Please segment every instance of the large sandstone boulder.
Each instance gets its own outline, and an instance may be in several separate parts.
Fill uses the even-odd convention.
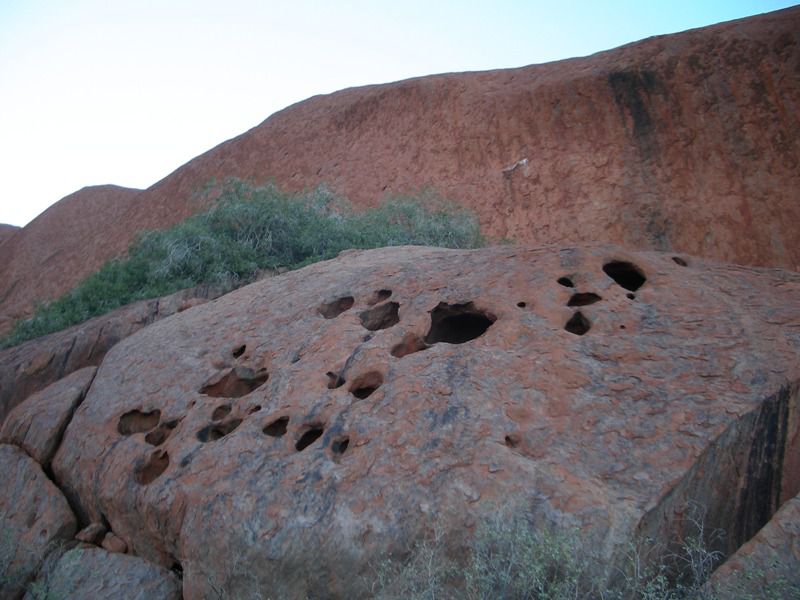
[[[395,83],[357,88],[311,98],[275,114],[258,126],[196,158],[145,191],[92,187],[62,200],[0,248],[0,333],[39,302],[62,294],[112,256],[124,253],[138,230],[161,228],[175,223],[204,207],[195,195],[210,180],[234,176],[259,182],[272,181],[292,192],[326,184],[361,206],[374,205],[387,194],[403,194],[430,187],[476,211],[488,236],[538,244],[572,241],[605,241],[643,249],[675,250],[737,263],[797,269],[800,264],[800,201],[800,77],[800,6],[786,10],[668,36],[660,36],[588,57],[505,70],[430,76]]]
[[[73,327],[0,351],[0,425],[11,410],[28,397],[79,369],[100,364],[107,351],[122,339],[155,321],[162,319],[218,296],[224,292],[221,288],[209,286],[199,286],[160,298],[136,302]]]
[[[163,568],[136,557],[108,552],[100,548],[85,546],[69,550],[48,570],[40,574],[34,587],[36,593],[28,593],[24,600],[38,600],[43,597],[63,600],[181,600],[181,583],[174,574]]]
[[[107,354],[84,401],[76,411],[53,462],[54,475],[84,523],[105,521],[133,554],[184,573],[184,598],[204,598],[221,588],[241,597],[258,588],[278,597],[347,596],[380,558],[407,547],[433,524],[445,522],[455,547],[500,507],[514,507],[536,523],[579,528],[610,573],[634,542],[647,555],[649,541],[678,540],[690,525],[684,509],[689,501],[705,508],[707,530],[724,529],[728,535],[713,548],[728,556],[758,531],[784,502],[800,492],[800,273],[724,265],[695,258],[598,246],[564,248],[497,247],[469,252],[413,247],[344,253],[340,258],[254,284],[149,327],[119,343]]]
[[[96,373],[96,367],[86,367],[75,372],[33,395],[11,412],[0,430],[0,443],[17,445],[41,465],[45,466],[49,465],[75,409],[84,397]]]
[[[36,573],[41,563],[48,554],[73,537],[76,530],[76,520],[65,498],[58,489],[46,476],[39,465],[19,448],[6,444],[0,444],[0,471],[2,478],[0,489],[0,599],[5,600],[20,598],[24,591],[24,587]]]

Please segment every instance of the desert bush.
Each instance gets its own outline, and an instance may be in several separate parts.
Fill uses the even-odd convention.
[[[209,210],[193,216],[172,228],[141,233],[124,257],[112,260],[65,295],[37,309],[31,318],[19,322],[0,344],[4,348],[74,325],[134,301],[161,296],[201,284],[210,284],[231,289],[252,281],[263,271],[293,269],[334,257],[343,250],[403,245],[422,245],[455,248],[472,248],[483,244],[476,218],[431,194],[391,198],[376,208],[360,212],[353,209],[348,202],[323,188],[296,196],[285,194],[272,185],[254,186],[239,180],[229,180],[213,192],[217,195]]]

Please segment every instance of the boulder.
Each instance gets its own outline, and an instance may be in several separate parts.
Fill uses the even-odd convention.
[[[386,196],[433,189],[475,211],[489,237],[533,244],[604,241],[641,249],[673,250],[737,263],[797,269],[800,264],[800,203],[796,202],[800,179],[800,79],[800,6],[784,10],[667,36],[655,37],[591,56],[513,69],[438,75],[350,89],[314,97],[282,110],[247,132],[210,150],[142,192],[115,187],[87,188],[57,203],[0,247],[0,279],[7,288],[0,296],[0,334],[35,305],[63,294],[109,259],[125,252],[139,230],[165,228],[208,206],[196,196],[210,180],[236,177],[257,182],[273,181],[287,191],[303,191],[324,184],[362,207],[374,205]]]
[[[151,323],[205,302],[222,294],[225,290],[212,286],[198,286],[160,298],[136,302],[67,329],[0,351],[0,425],[4,420],[6,415],[26,398],[79,369],[100,364],[105,353],[119,341]]]
[[[139,558],[110,552],[94,547],[78,547],[64,553],[48,571],[41,573],[35,585],[36,593],[28,593],[24,600],[37,600],[43,597],[64,600],[181,600],[181,588],[179,579],[169,571]]]
[[[0,444],[0,471],[3,480],[0,489],[0,599],[5,600],[20,598],[24,591],[25,586],[36,573],[45,557],[52,551],[58,552],[60,545],[70,540],[76,532],[76,519],[63,495],[44,473],[39,465],[19,448],[6,444]]]
[[[709,583],[709,588],[722,598],[800,598],[800,495],[785,503],[766,525],[751,539],[741,547],[721,566],[715,571]]]
[[[457,549],[480,523],[509,506],[536,524],[578,529],[611,576],[633,543],[648,556],[650,545],[680,538],[688,530],[687,503],[704,507],[706,531],[725,530],[724,540],[708,540],[725,557],[734,552],[768,522],[777,509],[800,491],[800,273],[726,265],[685,255],[627,251],[611,245],[574,247],[496,247],[470,251],[407,247],[343,253],[339,258],[259,282],[143,329],[108,352],[87,396],[76,411],[52,464],[55,477],[84,522],[105,520],[131,553],[184,573],[184,598],[204,598],[217,588],[244,597],[258,589],[282,597],[359,594],[355,584],[371,574],[375,560],[406,550],[437,523],[446,523],[449,545]]]
[[[41,465],[47,466],[55,452],[75,409],[85,395],[96,373],[96,367],[87,367],[77,371],[29,397],[24,403],[16,407],[8,416],[0,430],[0,443],[17,445]]]

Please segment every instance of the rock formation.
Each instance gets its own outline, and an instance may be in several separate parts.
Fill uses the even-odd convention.
[[[220,587],[245,598],[256,587],[278,597],[345,596],[370,575],[371,561],[404,549],[435,523],[447,522],[454,547],[500,508],[524,511],[539,524],[579,528],[604,565],[618,565],[629,545],[678,538],[687,528],[686,503],[704,506],[708,530],[723,529],[727,535],[715,548],[728,556],[758,532],[800,486],[800,273],[727,265],[673,253],[633,252],[609,245],[572,247],[498,247],[469,251],[408,247],[344,253],[339,258],[256,283],[153,324],[118,343],[105,356],[52,461],[51,475],[75,512],[83,540],[118,539],[117,549],[183,575],[183,598],[204,598]],[[21,518],[35,532],[41,524]]]
[[[440,75],[347,90],[308,99],[271,116],[260,125],[194,159],[143,192],[107,187],[82,190],[50,209],[0,248],[0,279],[5,285],[0,301],[0,332],[7,331],[12,320],[29,313],[34,303],[63,293],[109,258],[124,252],[138,230],[172,225],[202,207],[193,197],[210,179],[231,176],[274,182],[293,192],[325,183],[362,206],[374,205],[387,194],[402,194],[428,187],[475,210],[488,236],[538,244],[602,240],[633,248],[672,250],[738,263],[796,269],[800,263],[800,202],[800,137],[800,7],[787,10],[644,41],[587,57],[500,71]]]
[[[12,225],[0,223],[0,245],[12,237],[15,233],[21,229],[20,227]]]

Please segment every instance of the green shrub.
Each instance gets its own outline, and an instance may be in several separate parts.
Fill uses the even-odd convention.
[[[343,250],[402,245],[420,245],[456,248],[473,248],[482,244],[479,227],[473,216],[429,194],[413,198],[392,198],[376,208],[360,212],[353,210],[347,201],[322,188],[310,193],[294,196],[282,193],[272,185],[257,187],[238,180],[227,180],[211,208],[169,229],[141,233],[125,257],[110,261],[71,291],[53,302],[37,309],[33,317],[17,323],[11,334],[0,342],[0,346],[7,347],[71,326],[138,300],[157,297],[200,284],[211,284],[231,289],[252,281],[264,270],[293,269],[334,257]]]

